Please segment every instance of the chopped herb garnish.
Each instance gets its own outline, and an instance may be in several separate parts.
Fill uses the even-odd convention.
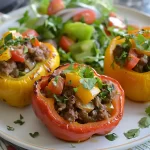
[[[28,49],[25,45],[24,48],[24,54],[28,53]]]
[[[80,81],[81,85],[82,84],[84,88],[91,90],[95,85],[97,81],[97,79],[95,78],[84,78],[80,79]]]
[[[145,117],[141,118],[141,120],[137,123],[139,123],[139,127],[142,128],[148,128],[150,125],[150,117]]]
[[[29,133],[29,135],[33,138],[35,138],[39,136],[39,132],[35,132],[33,133]]]
[[[13,122],[16,124],[23,125],[25,122],[21,120],[17,120]]]
[[[117,139],[119,137],[114,133],[110,134],[109,134],[104,137],[110,141],[113,141]]]
[[[127,132],[125,133],[124,134],[127,139],[130,139],[138,137],[140,132],[140,129],[132,129]]]
[[[150,106],[148,106],[145,111],[147,115],[149,115],[150,117]]]
[[[24,118],[20,113],[20,119],[19,119],[13,122],[16,124],[22,125],[26,122],[22,121]]]
[[[10,126],[7,126],[7,130],[12,131],[14,131],[14,128]]]
[[[96,77],[97,82],[96,82],[98,86],[99,89],[103,88],[102,87],[102,82],[100,78]]]
[[[9,33],[4,39],[4,43],[7,44],[7,42],[13,39],[13,37],[12,33]]]
[[[78,90],[78,88],[73,88],[74,92],[76,93]]]
[[[67,103],[65,102],[68,101],[68,98],[67,98],[63,96],[58,96],[54,94],[53,95],[53,96],[57,102],[63,103]]]
[[[27,22],[29,19],[30,18],[29,13],[27,10],[23,15],[23,17],[16,21],[20,22],[18,23],[21,25]]]

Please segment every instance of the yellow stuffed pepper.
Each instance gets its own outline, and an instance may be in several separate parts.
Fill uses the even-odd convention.
[[[22,107],[30,104],[31,102],[31,97],[33,90],[33,86],[34,82],[42,76],[52,73],[55,68],[59,66],[59,62],[60,62],[59,56],[56,50],[51,44],[39,42],[37,38],[35,36],[23,35],[14,31],[10,32],[5,33],[0,41],[0,99],[12,106],[18,107]]]
[[[105,54],[104,69],[105,74],[110,76],[118,80],[124,89],[125,91],[126,96],[132,100],[142,102],[146,101],[150,101],[150,49],[150,40],[149,31],[142,30],[133,35],[127,35],[123,37],[125,38],[118,37],[114,38],[111,42],[107,49]]]

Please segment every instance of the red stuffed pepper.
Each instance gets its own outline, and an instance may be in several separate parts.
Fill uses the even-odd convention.
[[[42,77],[39,81],[35,82],[34,91],[32,102],[33,109],[38,118],[47,126],[50,132],[58,138],[68,141],[78,142],[86,140],[95,134],[104,135],[108,133],[116,127],[119,122],[122,118],[124,107],[124,100],[125,98],[123,89],[120,85],[116,80],[106,76],[97,74],[97,72],[88,66],[76,64],[71,65],[67,64],[66,65],[60,66],[53,74],[48,76]]]

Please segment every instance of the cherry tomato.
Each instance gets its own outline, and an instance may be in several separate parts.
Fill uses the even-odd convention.
[[[60,40],[59,45],[61,48],[67,52],[69,52],[69,48],[73,43],[74,45],[74,41],[66,36],[62,36]]]
[[[82,20],[83,19],[85,23],[90,24],[94,23],[94,22],[96,19],[96,15],[94,11],[89,9],[88,9],[86,10],[85,10],[79,13],[73,17],[73,21],[77,22],[78,21]]]
[[[126,64],[126,68],[130,70],[134,68],[136,66],[140,59],[138,58],[136,53],[132,48],[129,52],[128,58],[129,58]]]
[[[25,36],[29,37],[33,36],[34,37],[38,37],[39,35],[36,31],[32,29],[29,29],[22,33],[22,34],[25,38]]]
[[[50,4],[49,2],[48,11],[48,15],[52,15],[65,8],[65,6],[63,0],[51,0]]]
[[[61,76],[59,76],[54,78],[49,82],[48,87],[48,88],[52,93],[57,94],[59,94],[57,95],[61,94],[64,86],[65,81],[64,80]]]
[[[24,55],[23,57],[23,53],[22,55],[18,50],[13,50],[15,51],[11,51],[11,56],[12,60],[14,60],[16,62],[22,62],[22,64],[25,60]]]

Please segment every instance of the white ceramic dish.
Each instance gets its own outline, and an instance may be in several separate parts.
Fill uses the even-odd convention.
[[[125,109],[124,116],[120,123],[112,132],[115,133],[120,137],[118,139],[112,142],[109,141],[102,136],[95,136],[84,142],[80,143],[73,143],[73,147],[71,143],[65,142],[57,139],[50,134],[45,126],[37,119],[32,110],[31,106],[21,109],[13,108],[8,106],[4,103],[0,101],[0,136],[5,139],[17,145],[30,150],[73,150],[71,149],[78,150],[84,149],[89,150],[126,150],[132,147],[143,143],[150,140],[150,132],[149,128],[145,129],[142,129],[140,135],[136,138],[130,140],[126,139],[123,133],[131,129],[138,128],[138,122],[142,117],[146,116],[145,112],[145,108],[150,104],[148,103],[137,103],[127,100],[126,99],[125,105]],[[150,25],[150,17],[137,11],[119,6],[116,6],[118,10],[118,14],[126,18],[131,21],[134,20],[134,24],[135,23],[142,26],[145,25]],[[15,26],[13,19],[0,26],[0,34],[4,33],[8,27]],[[24,118],[25,124],[21,126],[14,124],[13,122],[18,119],[21,113]],[[36,138],[30,137],[29,133],[38,131],[41,135]],[[22,9],[12,13],[12,16],[17,16],[23,13],[25,9]],[[7,125],[14,127],[15,131],[7,131]]]

